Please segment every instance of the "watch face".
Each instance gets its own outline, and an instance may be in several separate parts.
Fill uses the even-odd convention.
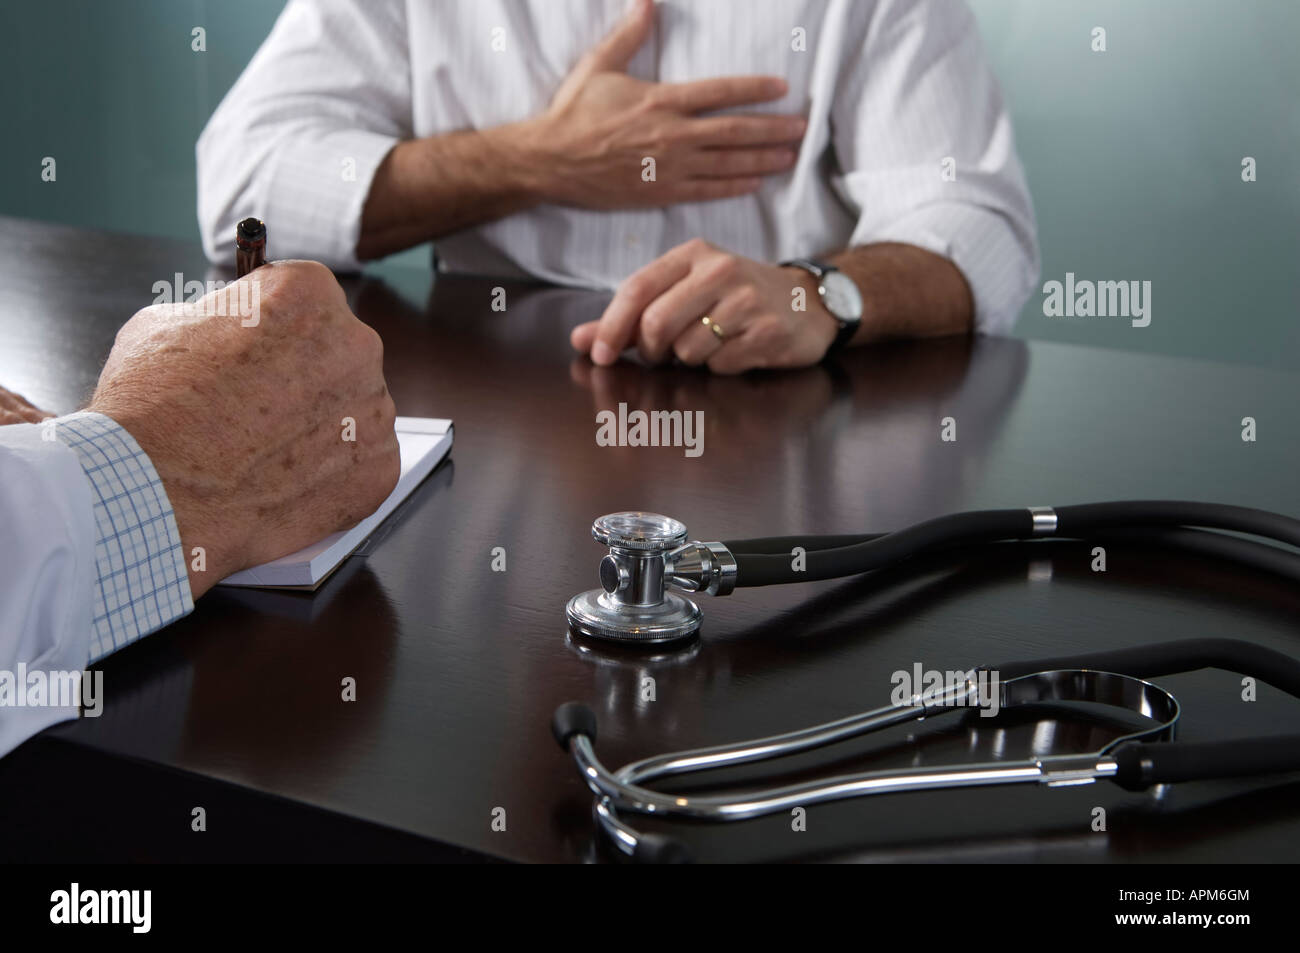
[[[828,310],[840,321],[856,323],[862,319],[863,303],[858,287],[850,278],[838,271],[830,271],[820,278],[820,287],[822,299]]]

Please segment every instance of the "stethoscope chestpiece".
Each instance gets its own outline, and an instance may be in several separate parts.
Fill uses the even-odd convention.
[[[609,547],[609,552],[601,561],[599,571],[601,588],[575,595],[566,606],[567,621],[574,631],[590,638],[629,643],[659,644],[687,639],[698,634],[703,614],[694,601],[667,590],[666,557],[687,542],[687,528],[679,521],[659,514],[632,511],[603,515],[592,524],[592,537]]]

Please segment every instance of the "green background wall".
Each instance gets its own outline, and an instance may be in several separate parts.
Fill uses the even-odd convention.
[[[1300,3],[1287,0],[972,0],[980,28],[1012,109],[1039,219],[1044,281],[1072,271],[1080,278],[1153,281],[1152,325],[1133,329],[1125,319],[1046,318],[1039,294],[1029,299],[1016,330],[1025,336],[1300,370],[1300,62],[1293,45],[1300,33]],[[130,232],[195,238],[194,143],[206,120],[275,21],[283,0],[45,0],[5,4],[0,13],[0,48],[9,78],[0,161],[0,213]],[[427,253],[417,250],[394,257],[389,266],[427,268]],[[51,185],[39,179],[42,156],[58,159],[58,181]],[[1241,182],[1242,157],[1257,159],[1258,181]],[[191,29],[206,27],[207,52],[191,52]],[[1107,52],[1091,52],[1091,30],[1106,28]]]

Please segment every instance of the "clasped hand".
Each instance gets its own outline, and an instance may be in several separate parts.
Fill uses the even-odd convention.
[[[791,368],[811,365],[823,358],[840,326],[820,301],[815,280],[802,268],[767,265],[721,249],[697,238],[679,245],[624,280],[600,320],[581,324],[571,334],[571,344],[601,366],[613,363],[624,349],[635,345],[646,360],[657,363],[673,357],[690,366],[705,365],[716,373],[735,374],[757,368]]]

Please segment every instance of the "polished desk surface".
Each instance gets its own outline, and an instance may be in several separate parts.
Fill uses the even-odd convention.
[[[1186,554],[1111,546],[1106,573],[1091,572],[1087,547],[1033,548],[925,565],[879,579],[742,590],[727,599],[704,599],[703,638],[679,653],[612,653],[568,638],[562,610],[569,595],[597,584],[592,518],[621,508],[664,512],[684,521],[695,538],[891,530],[940,513],[968,509],[1130,498],[1197,498],[1300,513],[1297,379],[1274,372],[1016,340],[954,340],[849,352],[835,367],[725,379],[685,368],[593,367],[569,351],[567,329],[600,313],[603,294],[506,283],[507,310],[492,310],[494,281],[410,273],[402,280],[344,279],[355,312],[384,336],[387,377],[400,414],[454,418],[456,440],[449,462],[317,593],[214,590],[188,618],[105,661],[106,712],[44,732],[25,749],[73,752],[90,763],[166,767],[174,776],[236,786],[330,817],[371,822],[392,837],[461,849],[471,857],[570,862],[595,857],[588,790],[548,734],[552,709],[571,698],[589,702],[600,717],[599,755],[611,767],[654,753],[782,731],[886,704],[895,670],[942,669],[1186,637],[1232,636],[1299,652],[1300,595],[1293,584]],[[803,833],[782,816],[726,826],[641,824],[678,833],[704,859],[1022,860],[1293,860],[1300,833],[1299,784],[1286,779],[1179,785],[1156,799],[1104,784],[1053,790],[1025,787],[898,795],[812,808]],[[83,403],[120,324],[155,297],[154,282],[212,278],[196,244],[135,238],[0,219],[0,382],[59,413]],[[828,759],[838,770],[917,764],[1095,748],[1106,727],[1077,719],[993,721],[950,715],[850,745]],[[1183,738],[1204,739],[1295,731],[1300,704],[1263,685],[1254,703],[1241,702],[1238,675],[1206,671],[1161,680],[1184,702]],[[705,410],[705,449],[598,447],[594,415],[625,401],[631,408]],[[1107,808],[1107,833],[1091,831],[1092,807]],[[1258,441],[1241,441],[1244,416],[1257,419]],[[341,702],[342,678],[356,678],[357,701]],[[793,776],[829,762],[826,754],[794,764]],[[942,418],[956,419],[957,440],[941,441]],[[492,571],[494,548],[505,548],[506,572]],[[491,828],[496,807],[506,808],[506,831]],[[654,677],[654,701],[643,700],[643,676]]]

